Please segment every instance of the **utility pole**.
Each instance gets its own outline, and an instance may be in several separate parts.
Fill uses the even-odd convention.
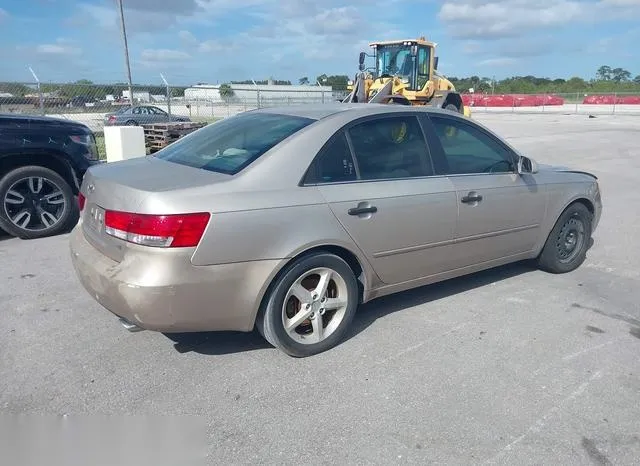
[[[128,44],[125,25],[124,17],[122,0],[118,0],[120,14],[121,26],[122,33],[123,37],[124,50],[127,73],[129,91],[129,95],[130,105],[133,106],[133,101],[132,82],[130,65],[129,58]]]

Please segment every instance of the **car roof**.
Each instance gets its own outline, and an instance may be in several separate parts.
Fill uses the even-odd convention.
[[[267,113],[274,113],[318,120],[343,112],[349,112],[361,116],[373,115],[383,113],[392,113],[401,111],[406,112],[421,112],[440,113],[445,112],[450,115],[452,113],[439,108],[427,106],[413,106],[366,103],[368,104],[356,103],[349,103],[331,102],[333,103],[315,104],[301,104],[282,106],[269,107],[255,110],[252,112]]]
[[[80,122],[73,120],[61,117],[57,117],[37,115],[27,114],[5,113],[0,113],[0,119],[9,119],[21,121],[29,121],[42,123],[46,123],[59,124],[73,126],[79,126],[86,127],[86,125]]]

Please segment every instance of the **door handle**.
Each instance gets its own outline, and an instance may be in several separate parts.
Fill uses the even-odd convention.
[[[377,212],[377,208],[376,206],[372,206],[367,203],[361,203],[356,207],[351,208],[347,211],[349,215],[356,216],[366,214],[370,214],[375,213]]]
[[[480,202],[483,200],[483,196],[477,193],[472,191],[473,192],[469,192],[466,196],[462,197],[461,202],[464,203],[475,203]]]

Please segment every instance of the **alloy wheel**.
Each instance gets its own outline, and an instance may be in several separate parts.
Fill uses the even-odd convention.
[[[3,201],[3,207],[7,217],[15,226],[28,231],[40,231],[49,229],[56,225],[63,216],[66,208],[66,201],[64,193],[61,187],[51,180],[44,177],[31,176],[16,180],[6,192]]]
[[[282,312],[282,323],[286,333],[295,341],[302,344],[316,344],[326,339],[338,328],[346,313],[348,302],[348,288],[345,280],[339,273],[332,269],[324,267],[320,267],[308,271],[298,278],[291,286],[285,296]]]

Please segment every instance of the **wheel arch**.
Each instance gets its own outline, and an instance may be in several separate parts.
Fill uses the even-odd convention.
[[[464,106],[463,104],[462,97],[459,93],[451,91],[452,92],[444,92],[440,95],[434,96],[430,103],[434,107],[444,108],[448,105],[451,104],[455,105],[458,109],[461,114]]]
[[[578,197],[565,206],[562,210],[562,212],[563,212],[572,205],[578,203],[580,203],[584,205],[589,211],[592,215],[595,214],[595,207],[592,201],[585,197]]]
[[[69,163],[61,155],[54,152],[45,152],[47,153],[25,154],[11,154],[0,158],[0,178],[12,170],[22,167],[29,166],[38,166],[50,169],[62,177],[69,185],[76,196],[79,190],[79,183],[73,170]]]
[[[293,255],[288,259],[282,262],[276,273],[269,279],[268,284],[263,290],[259,299],[259,304],[254,312],[252,320],[252,328],[255,328],[256,322],[261,316],[264,311],[270,295],[280,277],[285,273],[289,265],[302,258],[317,253],[327,253],[335,255],[345,261],[354,273],[358,284],[358,294],[359,304],[363,301],[369,282],[361,259],[347,247],[335,244],[329,243],[325,244],[310,246],[299,252]]]
[[[573,205],[578,204],[584,205],[593,216],[595,213],[595,205],[587,196],[579,195],[566,202],[557,212],[557,213],[549,223],[543,234],[541,239],[535,250],[535,256],[537,257],[542,251],[546,242],[551,234],[557,222],[566,210]]]

